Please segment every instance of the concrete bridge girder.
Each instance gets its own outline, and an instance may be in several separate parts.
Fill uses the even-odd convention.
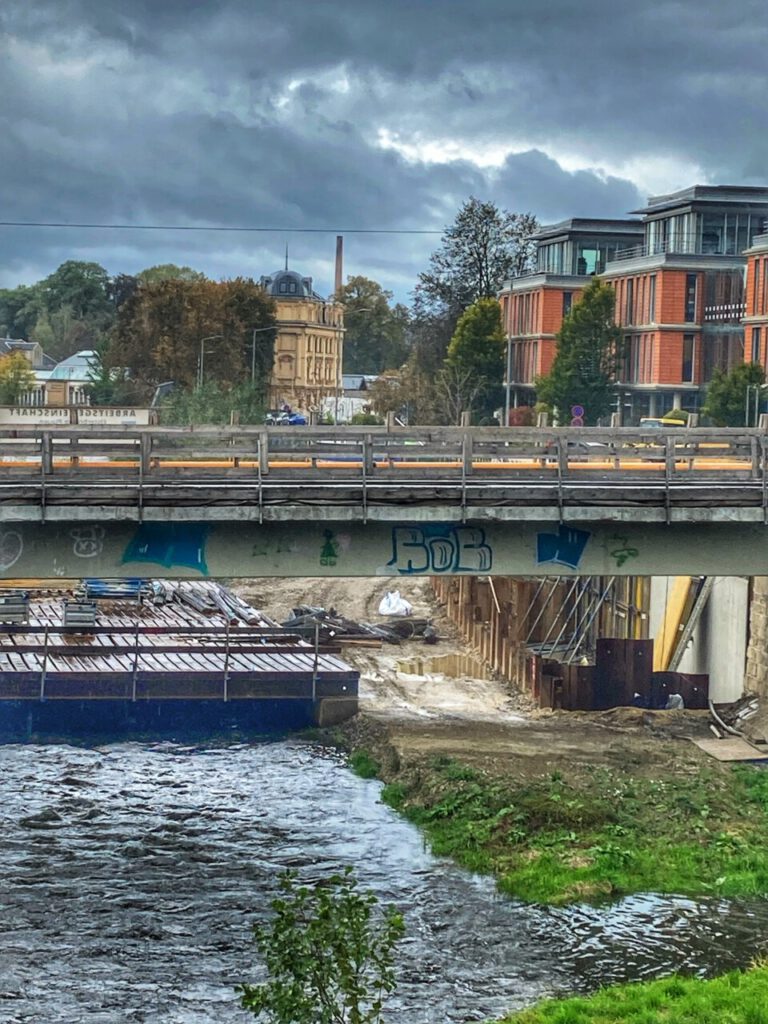
[[[257,524],[249,522],[184,522],[177,516],[176,521],[135,523],[106,521],[45,523],[5,522],[0,526],[0,578],[16,580],[153,577],[180,578],[220,578],[356,576],[475,575],[525,576],[626,575],[768,575],[768,532],[763,524],[735,523],[611,523],[401,521],[396,523],[332,521]]]

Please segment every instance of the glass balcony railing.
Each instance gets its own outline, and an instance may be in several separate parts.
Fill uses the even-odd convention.
[[[651,243],[646,242],[638,245],[618,250],[608,263],[623,261],[640,257],[664,254],[697,255],[720,255],[733,256],[740,255],[742,251],[733,240],[724,239],[707,241],[702,239],[698,236],[683,236],[675,239],[661,240]]]

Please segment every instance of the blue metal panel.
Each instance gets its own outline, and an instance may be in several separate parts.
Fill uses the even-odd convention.
[[[120,700],[14,701],[0,701],[0,743],[67,742],[96,743],[133,739],[189,741],[216,738],[236,738],[280,735],[312,726],[316,722],[312,700],[296,699],[235,700],[230,701],[165,699],[133,702]]]

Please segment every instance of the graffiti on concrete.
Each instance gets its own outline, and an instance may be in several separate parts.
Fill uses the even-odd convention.
[[[73,539],[73,554],[80,558],[93,558],[99,556],[103,550],[105,531],[102,526],[94,525],[76,527],[70,530],[70,535]]]
[[[609,556],[614,559],[618,568],[622,567],[630,559],[638,557],[639,553],[639,549],[630,545],[628,536],[620,536],[615,534],[607,539],[606,546]]]
[[[493,562],[493,553],[484,529],[475,527],[440,525],[435,524],[421,527],[393,527],[392,532],[392,556],[385,566],[389,569],[393,568],[399,575],[454,573],[485,573],[491,570]]]
[[[561,524],[557,533],[549,532],[541,532],[537,534],[537,564],[552,563],[568,567],[575,570],[579,567],[582,556],[591,536],[591,532]]]
[[[188,524],[144,523],[139,527],[123,553],[122,563],[140,562],[157,564],[167,568],[187,568],[200,572],[203,576],[208,575],[205,551],[208,527],[204,524]]]
[[[15,530],[5,530],[0,533],[0,571],[6,571],[13,567],[22,555],[24,548],[23,539],[20,533]]]
[[[327,528],[323,533],[323,542],[320,553],[320,565],[326,567],[335,566],[337,562],[339,551],[339,543],[333,531]]]

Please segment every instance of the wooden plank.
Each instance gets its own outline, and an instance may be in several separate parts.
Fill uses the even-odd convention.
[[[723,739],[711,738],[692,738],[691,742],[709,755],[722,762],[744,762],[748,761],[763,762],[768,761],[768,751],[756,747],[740,737],[729,736]]]

